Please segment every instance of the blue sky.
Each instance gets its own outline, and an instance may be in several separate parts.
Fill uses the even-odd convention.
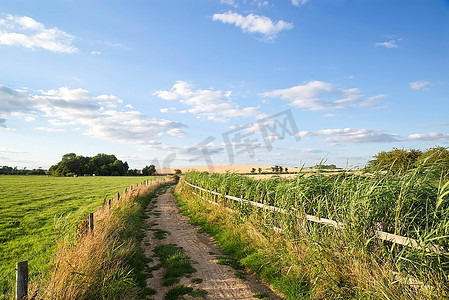
[[[216,164],[247,164],[296,166],[301,164],[312,165],[324,158],[340,166],[363,166],[372,155],[394,147],[427,149],[436,145],[449,146],[449,1],[262,0],[74,1],[70,0],[50,1],[15,0],[0,2],[0,165],[34,168],[47,168],[59,161],[63,154],[73,152],[85,156],[112,152],[136,169],[156,162],[180,166],[206,165],[205,154],[211,153],[210,162]],[[278,124],[275,131],[263,134],[263,127],[276,120]]]

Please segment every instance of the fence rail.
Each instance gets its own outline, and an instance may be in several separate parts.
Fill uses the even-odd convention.
[[[411,238],[398,235],[382,231],[382,230],[374,229],[374,236],[381,240],[398,244],[416,249],[423,250],[427,252],[448,253],[447,249],[441,246],[437,245],[422,245],[416,240]],[[293,215],[293,212],[278,207],[267,205],[262,203],[244,199],[241,197],[237,197],[228,195],[224,195],[215,191],[211,191],[195,185],[188,182],[189,181],[184,180],[185,183],[191,187],[207,193],[208,193],[228,199],[249,204],[263,209],[268,210],[274,211],[283,214],[288,214]],[[323,224],[334,227],[340,229],[344,229],[344,224],[336,221],[311,215],[305,214],[305,217],[307,221]]]

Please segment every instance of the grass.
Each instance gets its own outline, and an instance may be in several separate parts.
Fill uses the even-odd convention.
[[[242,268],[242,266],[234,259],[222,256],[220,256],[216,257],[217,260],[217,264],[223,265],[227,265],[231,267],[236,270],[241,270]]]
[[[375,221],[383,221],[388,232],[417,239],[423,245],[436,244],[449,250],[449,197],[446,193],[449,187],[438,173],[430,165],[402,175],[372,174],[348,174],[344,172],[334,176],[317,174],[307,177],[300,174],[293,180],[274,179],[257,181],[235,174],[210,174],[194,172],[185,175],[185,179],[204,188],[258,202],[276,206],[291,212],[291,215],[282,215],[258,209],[249,205],[218,199],[220,206],[208,205],[197,196],[192,196],[190,188],[181,182],[177,189],[183,207],[193,219],[192,223],[199,225],[219,241],[225,254],[230,254],[244,266],[256,272],[280,291],[287,299],[308,298],[393,298],[397,299],[416,298],[430,299],[449,297],[449,257],[447,253],[418,250],[376,240],[373,236]],[[304,213],[332,219],[345,224],[345,231],[305,221]],[[425,282],[424,286],[411,286],[406,283],[406,276],[411,276]],[[223,209],[223,205],[233,208],[238,213],[232,213]],[[272,231],[273,226],[283,229],[283,235]]]
[[[132,184],[142,182],[148,178],[152,179],[156,177],[77,177],[15,176],[0,176],[0,209],[1,213],[0,228],[0,278],[4,276],[8,270],[14,269],[16,262],[30,257],[67,228],[78,222],[90,212],[94,211],[103,203],[104,199],[112,198]],[[55,247],[51,247],[28,263],[31,273],[50,257]]]
[[[148,262],[140,245],[144,235],[143,231],[145,208],[154,196],[159,186],[171,183],[167,178],[160,181],[151,182],[149,186],[141,186],[133,190],[133,194],[125,194],[119,202],[115,201],[110,212],[108,208],[99,211],[96,215],[98,223],[93,232],[78,237],[74,236],[68,237],[63,241],[59,241],[57,254],[50,264],[49,275],[42,277],[40,282],[31,282],[31,290],[38,290],[39,298],[48,299],[133,299],[144,298],[154,292],[146,288],[145,280],[148,276],[145,272],[145,267]]]
[[[268,295],[265,293],[258,292],[253,295],[255,297],[253,298],[262,299],[269,299]]]
[[[170,232],[168,232],[168,231],[157,228],[154,228],[150,230],[154,231],[153,232],[154,237],[157,239],[161,240],[166,239],[166,235],[170,234]]]
[[[176,286],[172,288],[168,291],[164,297],[165,300],[174,300],[183,299],[182,296],[187,295],[195,299],[205,299],[206,294],[207,296],[207,291],[201,290],[196,290],[196,291],[191,287],[187,287],[183,285],[179,285],[181,286]]]
[[[192,283],[197,284],[202,283],[203,279],[199,278],[192,278],[191,281]]]
[[[159,258],[161,267],[164,267],[164,271],[162,281],[162,285],[169,286],[179,282],[182,277],[196,272],[197,270],[191,266],[189,258],[181,247],[179,247],[174,244],[168,244],[164,245],[161,245],[154,248],[154,256]]]

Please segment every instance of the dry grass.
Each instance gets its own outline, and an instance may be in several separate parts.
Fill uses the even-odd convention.
[[[73,237],[59,243],[57,254],[53,260],[48,279],[41,279],[40,283],[35,283],[35,290],[39,291],[37,297],[45,299],[138,299],[140,290],[134,279],[135,275],[128,262],[139,250],[139,241],[133,233],[136,229],[135,219],[143,209],[139,202],[142,197],[151,193],[159,186],[172,182],[172,179],[163,179],[151,182],[147,185],[141,185],[121,195],[120,200],[114,200],[110,210],[107,204],[95,214],[95,224],[93,232],[89,232],[77,238]]]

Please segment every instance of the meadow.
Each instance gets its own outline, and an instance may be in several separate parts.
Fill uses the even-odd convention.
[[[227,206],[237,211],[239,215],[233,225],[219,217],[212,221],[235,233],[234,225],[250,223],[265,235],[264,239],[272,239],[274,226],[283,230],[285,238],[278,248],[289,248],[285,265],[289,274],[298,274],[298,280],[304,284],[308,297],[320,299],[324,295],[347,298],[372,297],[389,298],[428,297],[449,295],[449,184],[437,167],[426,166],[403,174],[341,172],[337,175],[321,174],[306,175],[301,173],[292,179],[273,178],[256,180],[234,173],[218,174],[192,172],[185,174],[185,180],[206,189],[278,207],[291,212],[287,215],[278,214],[241,203],[221,200]],[[415,239],[423,247],[416,249],[376,239],[374,233],[379,223],[383,224],[383,231]],[[344,230],[304,221],[305,214],[334,220],[344,225]],[[419,279],[418,286],[409,286],[410,278]],[[266,266],[262,263],[255,268],[271,268],[268,260]],[[195,207],[199,211],[210,212],[210,208]],[[242,255],[242,264],[249,260]],[[236,233],[236,239],[242,239],[240,233]],[[257,235],[251,236],[244,239],[256,239]],[[182,194],[187,195],[184,187]],[[227,219],[236,219],[231,215]]]
[[[117,197],[117,192],[121,193],[125,188],[129,188],[131,184],[140,183],[147,179],[154,179],[155,177],[60,177],[35,176],[0,176],[0,210],[1,214],[0,225],[0,279],[15,267],[15,263],[29,258],[47,244],[73,225],[79,223],[88,213],[93,212],[102,205],[105,198]],[[51,247],[37,257],[30,264],[30,273],[50,256],[52,251]]]

